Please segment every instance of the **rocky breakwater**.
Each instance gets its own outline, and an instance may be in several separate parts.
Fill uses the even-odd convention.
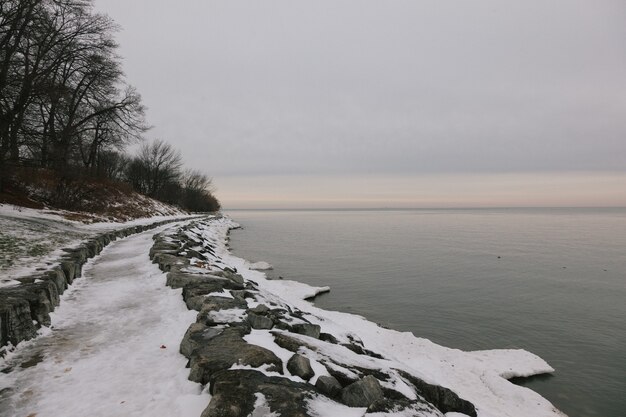
[[[198,312],[196,322],[190,325],[180,345],[180,352],[188,359],[189,379],[208,386],[212,397],[201,417],[276,416],[286,417],[315,416],[370,416],[379,415],[418,416],[442,416],[446,413],[457,412],[469,416],[477,416],[475,406],[446,388],[428,383],[394,366],[393,362],[366,348],[356,335],[334,334],[324,326],[323,319],[302,311],[262,288],[254,280],[246,279],[224,261],[219,239],[207,233],[201,222],[191,222],[174,233],[157,235],[149,255],[167,275],[167,285],[173,288],[182,288],[182,296],[188,308]]]
[[[22,284],[0,288],[0,356],[21,342],[34,338],[41,326],[50,326],[50,314],[60,302],[60,295],[72,284],[74,280],[81,277],[82,269],[87,260],[96,256],[111,242],[117,239],[148,230],[179,219],[173,219],[145,225],[134,226],[99,234],[76,247],[64,249],[65,254],[56,263],[53,267],[16,280]]]

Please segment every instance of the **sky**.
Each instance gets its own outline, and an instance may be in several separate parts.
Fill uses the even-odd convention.
[[[117,36],[128,82],[138,88],[148,108],[147,120],[154,127],[146,136],[166,140],[180,149],[187,165],[211,175],[224,208],[312,208],[580,206],[626,206],[626,3],[622,0],[385,0],[95,0],[96,10],[108,14],[122,27]]]

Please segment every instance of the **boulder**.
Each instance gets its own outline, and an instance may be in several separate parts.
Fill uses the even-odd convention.
[[[399,374],[417,388],[419,394],[427,401],[435,406],[439,410],[444,413],[455,412],[467,415],[471,417],[477,417],[477,412],[475,406],[470,402],[460,397],[448,388],[428,383],[404,371],[399,371]]]
[[[299,354],[294,354],[288,361],[287,365],[287,369],[291,374],[299,377],[306,381],[310,379],[314,376],[314,372],[311,366],[309,359]]]
[[[315,384],[315,386],[319,392],[331,398],[337,398],[341,396],[342,387],[335,377],[323,375],[319,376]]]
[[[298,383],[285,378],[275,377],[269,377],[260,372],[253,370],[228,370],[216,373],[211,379],[210,386],[212,397],[208,406],[203,412],[201,417],[238,417],[278,415],[282,417],[311,417],[307,409],[307,399],[313,398],[316,394],[308,384]],[[265,400],[265,406],[254,407],[261,394]]]
[[[272,328],[274,324],[272,320],[268,317],[248,312],[247,319],[250,325],[254,329],[265,329],[267,330]]]
[[[37,328],[34,324],[31,316],[30,305],[28,301],[21,297],[13,297],[7,294],[3,291],[0,291],[0,346],[4,346],[9,343],[16,345],[21,341],[28,340],[36,336],[37,332]]]
[[[266,315],[270,312],[270,308],[264,304],[260,304],[250,309],[250,312],[261,315]]]
[[[366,417],[372,415],[401,415],[404,417],[421,417],[425,416],[440,417],[444,417],[443,413],[437,409],[431,404],[421,400],[395,399],[395,400],[384,398],[374,402],[369,406],[365,415]]]
[[[68,285],[65,274],[60,266],[56,266],[50,270],[45,273],[45,279],[49,280],[53,282],[57,289],[57,292],[60,296],[64,292]]]
[[[292,352],[297,352],[300,347],[303,346],[307,347],[313,350],[318,350],[313,346],[308,344],[298,339],[299,338],[292,337],[287,333],[280,331],[272,331],[271,334],[273,335],[275,343],[279,346]]]
[[[244,284],[244,280],[242,276],[240,274],[231,272],[227,269],[226,268],[223,272],[225,278],[226,278],[238,284],[243,286]]]
[[[11,297],[24,300],[28,303],[31,316],[31,320],[35,320],[40,325],[49,326],[51,323],[49,313],[54,311],[55,306],[59,304],[59,297],[55,284],[51,281],[46,281],[29,284],[24,284],[14,287],[4,288],[1,294]]]
[[[281,360],[271,351],[262,347],[247,343],[242,337],[241,333],[241,329],[233,328],[226,328],[222,333],[212,338],[192,352],[189,364],[191,369],[189,379],[192,381],[206,384],[211,376],[217,372],[228,369],[234,364],[249,365],[252,367],[259,367],[263,365],[270,365],[267,370],[282,373],[283,365]]]
[[[222,333],[224,329],[209,327],[201,323],[192,323],[186,332],[180,346],[180,353],[184,355],[185,357],[190,358],[194,350],[211,340]]]
[[[171,254],[159,252],[153,256],[153,262],[157,264],[161,270],[165,272],[169,272],[173,267],[177,265],[182,266],[188,265],[188,260],[185,258],[179,257]]]
[[[209,292],[220,291],[228,281],[211,275],[195,274],[183,272],[177,269],[174,269],[167,273],[166,277],[166,285],[174,289],[187,287],[198,286],[204,284],[214,284],[215,287],[209,288]]]
[[[307,323],[302,323],[300,324],[295,324],[291,326],[291,330],[296,333],[319,339],[321,331],[320,325],[316,325]]]
[[[60,266],[64,273],[68,285],[71,285],[73,283],[74,279],[80,276],[80,265],[76,262],[71,259],[64,259],[60,262]]]
[[[341,395],[341,399],[344,404],[351,407],[368,407],[375,402],[384,398],[382,389],[378,380],[372,376],[369,375],[343,388]]]

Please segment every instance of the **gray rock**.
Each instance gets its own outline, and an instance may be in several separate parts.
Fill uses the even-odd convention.
[[[23,284],[17,287],[11,287],[3,289],[2,293],[15,298],[22,299],[28,302],[31,315],[31,320],[35,320],[40,325],[50,326],[50,314],[59,303],[59,297],[55,284],[51,281],[47,281],[29,284]]]
[[[2,291],[0,293],[0,346],[4,346],[10,343],[16,346],[20,341],[28,340],[36,336],[37,329],[34,324],[31,316],[30,305],[28,301],[21,297],[13,297]]]
[[[282,361],[271,351],[262,347],[246,343],[242,337],[240,329],[232,328],[226,328],[221,334],[209,340],[204,344],[193,351],[189,363],[191,369],[189,379],[192,381],[206,384],[211,376],[216,372],[228,369],[234,364],[247,365],[254,367],[259,367],[266,364],[270,365],[267,370],[282,373]]]
[[[65,275],[61,267],[58,266],[53,268],[45,273],[45,278],[53,282],[57,289],[57,292],[60,296],[64,292],[68,285]]]
[[[208,327],[201,323],[193,323],[188,329],[185,334],[180,346],[180,353],[189,359],[191,356],[193,351],[199,347],[222,333],[223,329]]]
[[[273,335],[275,343],[279,346],[292,352],[297,352],[301,346],[307,347],[313,350],[318,350],[313,346],[308,344],[294,337],[289,336],[289,334],[284,332],[272,331],[271,334]]]
[[[212,290],[209,292],[219,291],[227,285],[230,281],[210,275],[198,274],[193,274],[179,271],[176,268],[167,273],[166,277],[166,285],[175,288],[182,288],[186,287],[197,286],[208,283],[216,284],[217,290]]]
[[[285,378],[275,377],[269,377],[260,372],[252,370],[227,370],[215,374],[210,381],[210,386],[212,398],[208,406],[203,412],[201,417],[231,417],[264,416],[275,413],[281,417],[309,417],[310,415],[306,407],[307,399],[317,395],[308,384],[298,383]],[[264,395],[268,407],[256,410],[257,414],[252,414],[255,410],[256,392]]]
[[[269,318],[264,316],[252,313],[248,313],[248,321],[250,325],[253,329],[271,329],[274,325],[273,321]]]
[[[231,272],[227,270],[224,270],[223,273],[225,278],[226,278],[240,285],[244,285],[244,280],[243,278],[240,274]]]
[[[292,326],[292,331],[296,333],[319,339],[321,331],[321,329],[319,325],[305,323],[303,324],[296,324]]]
[[[80,264],[71,259],[65,259],[61,261],[60,266],[64,273],[68,284],[70,285],[73,283],[74,279],[80,276]]]
[[[415,386],[422,397],[427,401],[432,404],[443,413],[454,412],[465,414],[471,417],[477,417],[477,412],[475,406],[470,402],[460,397],[448,388],[428,383],[404,371],[399,371],[401,376]]]
[[[260,304],[255,307],[250,309],[250,312],[261,315],[267,315],[270,311],[269,307],[263,304]]]
[[[311,366],[309,359],[299,354],[294,354],[289,360],[287,364],[287,369],[291,374],[299,377],[306,381],[310,379],[314,376],[314,372]]]
[[[195,285],[190,285],[183,288],[182,296],[189,309],[193,310],[200,311],[202,305],[208,294],[218,292],[218,293],[224,291],[224,284],[226,281],[222,280],[210,281],[212,280],[207,280]],[[244,309],[248,305],[244,303]]]
[[[153,258],[153,262],[157,264],[161,270],[165,272],[169,272],[174,266],[179,265],[188,265],[188,259],[186,258],[176,256],[171,254],[159,252],[155,254]]]
[[[369,375],[349,385],[342,390],[341,399],[344,404],[353,407],[368,407],[375,402],[384,398],[382,389],[378,380],[372,376]]]
[[[338,398],[341,394],[342,387],[335,377],[323,375],[319,376],[314,386],[323,394],[331,398]]]

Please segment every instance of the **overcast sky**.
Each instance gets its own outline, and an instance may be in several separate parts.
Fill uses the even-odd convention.
[[[123,27],[118,36],[128,81],[143,94],[149,122],[156,127],[147,136],[162,138],[180,147],[187,165],[212,175],[224,207],[373,207],[615,205],[626,206],[626,2],[622,0],[475,0],[471,1],[421,0],[262,0],[95,0],[97,10],[107,13]]]

